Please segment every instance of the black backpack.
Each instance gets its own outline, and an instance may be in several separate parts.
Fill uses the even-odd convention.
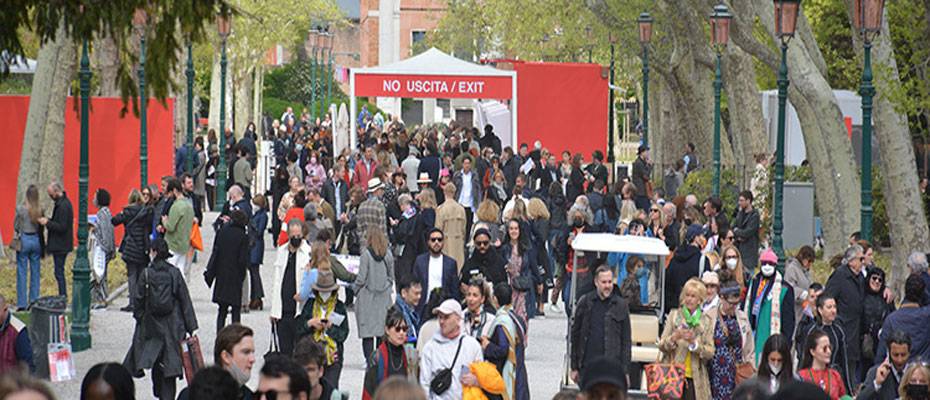
[[[151,266],[144,269],[144,278],[145,311],[156,317],[161,317],[169,315],[174,311],[174,301],[171,271],[164,268],[161,269]]]

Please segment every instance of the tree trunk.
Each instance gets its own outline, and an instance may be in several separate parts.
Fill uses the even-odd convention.
[[[873,118],[873,134],[878,140],[881,165],[882,187],[892,247],[892,270],[890,286],[896,289],[902,288],[905,280],[910,272],[906,266],[907,257],[911,251],[927,252],[930,248],[930,236],[923,207],[923,201],[919,191],[914,190],[919,184],[916,168],[916,161],[907,119],[905,115],[895,111],[894,105],[885,94],[891,86],[900,86],[900,77],[890,36],[887,14],[882,20],[882,31],[873,42],[872,52],[873,66],[878,66],[884,73],[876,73]],[[854,33],[856,51],[862,56],[862,43],[859,36]]]
[[[63,180],[64,141],[65,113],[74,111],[66,109],[66,102],[76,67],[77,56],[76,47],[70,37],[62,35],[64,39],[60,50],[54,78],[51,83],[50,91],[52,95],[48,104],[47,119],[44,127],[43,140],[39,173],[39,181],[44,183]]]
[[[60,27],[56,35],[56,40],[47,42],[39,48],[36,71],[33,79],[26,125],[21,152],[21,157],[17,185],[16,201],[23,198],[29,185],[35,184],[40,188],[49,182],[40,182],[39,176],[45,127],[48,117],[49,103],[53,95],[57,96],[66,97],[67,93],[54,93],[51,88],[55,77],[61,51],[68,39],[64,34],[64,30]]]
[[[220,92],[221,86],[220,47],[218,45],[213,47],[215,48],[213,59],[210,88],[209,119],[208,123],[209,129],[214,130],[217,134],[217,139],[222,133],[219,129]]]
[[[796,110],[802,127],[807,155],[813,174],[816,200],[824,226],[825,254],[832,255],[840,252],[845,248],[849,234],[859,230],[859,181],[853,158],[852,146],[847,137],[842,115],[832,91],[822,72],[823,58],[814,40],[806,18],[802,12],[798,17],[797,35],[791,43],[788,53],[789,77],[791,84],[789,91],[789,100]],[[755,13],[777,43],[774,30],[774,14],[771,2],[766,0],[754,0]]]
[[[262,105],[263,82],[264,71],[261,63],[254,69],[253,99],[253,117],[256,121],[257,128],[262,131],[260,136],[264,138],[264,131],[268,128],[263,125],[264,121]]]
[[[120,92],[117,83],[117,76],[121,61],[118,46],[112,36],[101,33],[94,42],[93,52],[96,69],[98,76],[98,87],[97,96],[108,97],[120,97]]]
[[[253,68],[249,68],[248,70],[237,75],[236,83],[234,86],[236,91],[235,102],[235,126],[237,127],[236,134],[237,139],[242,137],[249,122],[255,122],[251,115],[252,111],[252,86],[253,84],[251,71],[253,71]]]
[[[723,66],[725,73],[724,85],[726,90],[730,121],[729,131],[732,132],[734,161],[741,174],[740,178],[745,177],[751,177],[755,166],[755,155],[767,152],[768,140],[763,124],[760,96],[752,57],[737,46],[731,46]],[[749,180],[744,179],[741,186],[748,188]]]

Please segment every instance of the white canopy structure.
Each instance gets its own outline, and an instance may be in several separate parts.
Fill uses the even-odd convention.
[[[439,98],[443,99],[460,98],[510,100],[511,116],[511,141],[516,144],[517,126],[517,79],[515,71],[507,71],[471,63],[454,57],[434,48],[432,48],[416,56],[391,64],[367,68],[351,69],[350,74],[350,110],[351,114],[350,145],[354,150],[357,139],[357,104],[356,97],[363,96],[421,98]]]

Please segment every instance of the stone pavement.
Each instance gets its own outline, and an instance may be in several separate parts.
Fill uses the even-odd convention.
[[[50,384],[59,400],[80,398],[81,379],[94,364],[102,362],[122,362],[130,345],[135,326],[131,313],[120,312],[119,308],[127,304],[129,299],[125,295],[115,300],[106,310],[92,311],[91,320],[92,349],[74,354],[78,378],[70,381]],[[532,398],[548,399],[558,392],[564,363],[566,322],[564,314],[543,319],[535,319],[530,322],[526,360]],[[217,307],[211,300],[212,292],[201,278],[213,243],[214,233],[210,224],[216,217],[216,213],[210,212],[203,215],[207,221],[202,231],[206,252],[198,255],[198,262],[193,266],[187,280],[200,328],[197,332],[202,344],[205,362],[212,365],[212,350],[216,332],[215,325]],[[345,344],[345,361],[340,384],[341,388],[350,392],[352,400],[360,398],[364,372],[364,359],[361,348],[361,340],[357,337],[354,313],[350,313],[350,334]],[[254,311],[242,315],[242,323],[255,330],[256,358],[249,387],[256,388],[262,361],[262,357],[269,347],[270,335],[269,309],[271,303],[265,298],[265,311]],[[266,235],[265,263],[261,270],[262,277],[266,292],[270,291],[273,272],[274,248]],[[146,378],[135,380],[137,399],[153,398],[151,380],[147,374]],[[178,391],[187,385],[183,379],[178,381]]]

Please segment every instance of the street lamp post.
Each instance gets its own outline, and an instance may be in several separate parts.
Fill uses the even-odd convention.
[[[318,118],[322,118],[325,100],[324,95],[324,75],[325,73],[324,66],[326,62],[326,33],[325,28],[320,27],[318,36],[317,37],[317,45],[319,49],[319,58],[317,66],[318,67],[317,76],[317,80],[319,83],[320,92],[319,111],[316,115]],[[318,110],[314,110],[315,113]]]
[[[90,307],[90,267],[88,259],[87,242],[88,232],[87,213],[88,183],[89,167],[88,163],[89,129],[89,97],[91,73],[89,66],[88,43],[84,40],[82,46],[79,75],[81,100],[80,129],[79,184],[78,205],[78,245],[73,269],[72,310],[72,332],[71,339],[74,352],[90,349],[92,341],[89,329]]]
[[[773,248],[778,258],[777,269],[783,272],[785,259],[782,236],[783,227],[783,194],[784,172],[785,120],[787,93],[789,84],[787,64],[787,57],[788,43],[794,36],[801,0],[774,0],[775,14],[775,26],[776,36],[781,40],[781,62],[777,76],[778,99],[777,134],[775,170],[773,232]]]
[[[133,26],[140,38],[140,54],[138,70],[138,74],[140,97],[140,167],[141,187],[147,186],[148,168],[147,123],[147,98],[145,90],[145,72],[146,52],[145,41],[146,29],[148,22],[148,17],[146,11],[142,8],[135,10],[133,18]]]
[[[327,29],[327,34],[329,38],[328,45],[328,56],[328,66],[329,76],[326,82],[327,87],[325,108],[328,112],[330,106],[332,103],[332,82],[334,78],[333,59],[334,38],[334,34]],[[322,113],[322,117],[325,118],[326,113]],[[331,115],[331,121],[333,119]]]
[[[615,161],[614,148],[615,144],[614,139],[615,132],[614,121],[615,106],[614,79],[615,57],[615,46],[617,39],[612,32],[609,32],[610,52],[609,79],[610,88],[609,93],[609,102],[608,117],[609,129],[608,144],[607,161],[611,164],[612,168]]]
[[[194,156],[193,131],[194,122],[193,97],[194,72],[192,50],[192,44],[189,40],[187,44],[188,57],[186,69],[187,87],[187,145],[188,147],[186,169],[188,173],[192,173],[193,169]]]
[[[218,33],[222,41],[221,58],[220,64],[221,68],[220,110],[219,123],[220,132],[219,149],[219,160],[216,172],[216,179],[217,183],[216,188],[215,203],[214,207],[215,211],[221,211],[226,201],[226,180],[227,176],[226,149],[225,107],[226,85],[226,75],[227,63],[226,46],[231,27],[231,21],[224,8],[222,13],[218,15],[217,20]]]
[[[315,94],[316,88],[315,73],[317,62],[317,53],[318,49],[317,42],[319,33],[316,26],[312,26],[310,32],[310,41],[312,44],[312,56],[310,70],[310,108],[311,116],[315,111]]]
[[[861,238],[867,241],[872,241],[872,216],[873,212],[872,203],[872,151],[871,146],[873,97],[876,93],[872,82],[873,76],[871,64],[871,53],[872,41],[881,31],[884,0],[853,0],[853,20],[854,28],[863,36],[864,64],[860,89],[862,114],[861,143],[861,211],[860,232]]]
[[[648,83],[649,79],[648,54],[648,45],[651,40],[653,24],[654,20],[648,12],[642,12],[638,18],[640,43],[642,44],[642,65],[643,80],[642,84],[643,90],[643,105],[642,128],[642,145],[648,146]]]
[[[722,85],[721,62],[722,53],[728,44],[729,24],[732,17],[725,4],[720,4],[715,6],[710,18],[712,42],[716,55],[714,87],[714,97],[715,101],[714,112],[713,164],[714,168],[713,185],[713,195],[719,198],[720,194],[721,164],[721,156],[720,152],[721,142],[720,132],[721,128],[721,93]]]

